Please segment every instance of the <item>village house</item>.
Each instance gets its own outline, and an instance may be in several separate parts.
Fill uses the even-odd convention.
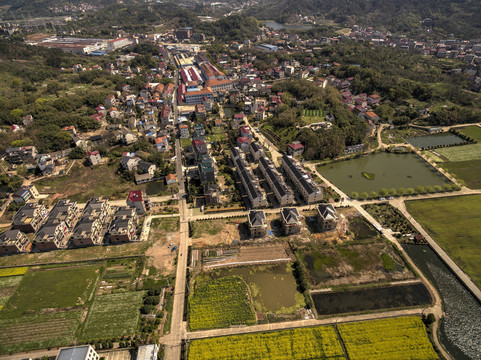
[[[180,137],[181,139],[185,139],[190,137],[189,128],[190,127],[186,124],[181,124],[180,126],[179,124]]]
[[[39,193],[34,185],[30,185],[26,186],[22,186],[13,194],[12,198],[15,203],[19,203],[26,202],[30,199],[35,199],[39,197]]]
[[[131,171],[136,170],[138,165],[140,161],[140,159],[132,153],[124,153],[121,159],[120,163],[123,169],[126,170]]]
[[[96,165],[100,163],[101,163],[102,159],[100,154],[98,150],[94,150],[96,151],[89,151],[87,152],[87,156],[88,160],[91,165]]]
[[[166,152],[168,149],[169,145],[167,136],[161,136],[156,138],[155,137],[154,143],[155,141],[155,147],[157,151],[162,152]]]
[[[288,176],[294,184],[296,188],[301,194],[306,202],[309,204],[321,201],[323,197],[323,193],[317,186],[302,167],[291,157],[283,154],[282,161],[282,167]]]
[[[31,251],[32,245],[25,234],[19,230],[8,230],[0,234],[0,255],[5,255]]]
[[[338,217],[335,208],[330,204],[319,204],[317,208],[317,217],[319,226],[322,231],[330,231],[335,229],[338,221]]]
[[[292,156],[297,157],[303,154],[304,148],[304,147],[300,142],[296,141],[297,142],[290,143],[288,146],[287,151],[288,149],[288,154]]]
[[[299,233],[301,226],[300,216],[297,208],[282,208],[281,211],[282,228],[285,235],[289,235]]]
[[[264,155],[264,151],[262,147],[255,141],[250,143],[250,153],[253,158],[257,161],[260,157]]]
[[[100,198],[92,198],[87,203],[80,219],[74,230],[71,240],[74,247],[81,247],[97,245],[101,245],[105,234],[103,231],[104,226],[106,223],[110,214],[111,210],[108,200],[103,200]]]
[[[135,208],[123,207],[119,207],[116,211],[110,224],[108,232],[108,239],[111,244],[116,244],[134,241],[136,240],[136,232],[138,217],[137,212]]]
[[[274,194],[277,200],[281,206],[291,205],[295,202],[294,193],[288,188],[280,174],[277,171],[273,163],[266,157],[260,157],[259,162],[259,168]]]
[[[127,206],[134,208],[135,208],[138,214],[144,214],[145,212],[150,210],[151,205],[149,197],[142,191],[140,190],[131,190],[127,199]]]
[[[207,184],[204,186],[204,190],[205,204],[207,205],[218,204],[220,201],[220,189],[218,185],[216,184]]]
[[[256,237],[262,237],[266,236],[267,232],[267,224],[265,214],[263,210],[250,210],[248,216],[248,225],[251,237],[255,238]]]
[[[177,183],[177,178],[175,174],[168,174],[165,178],[166,184],[168,185]]]
[[[50,250],[54,250],[63,248],[67,248],[69,239],[69,233],[74,227],[78,219],[79,211],[77,203],[69,200],[60,200],[50,212],[46,221],[43,225],[37,232],[33,241],[33,243],[37,249],[41,251]]]
[[[35,233],[43,224],[48,217],[48,213],[44,205],[41,205],[33,203],[27,203],[16,213],[12,221],[12,229],[16,229],[21,231],[25,233]]]

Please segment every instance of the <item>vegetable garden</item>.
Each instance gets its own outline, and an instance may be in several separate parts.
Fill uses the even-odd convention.
[[[130,335],[134,334],[137,326],[140,315],[139,309],[142,303],[142,299],[145,292],[141,291],[129,292],[117,293],[106,295],[97,296],[89,312],[83,329],[81,338],[86,340],[119,337],[125,335]]]
[[[193,295],[189,297],[190,320],[189,322],[191,330],[209,329],[227,327],[234,325],[244,324],[251,325],[256,323],[256,318],[248,294],[248,289],[247,285],[241,278],[234,276],[230,276],[219,279],[206,281],[196,284]]]

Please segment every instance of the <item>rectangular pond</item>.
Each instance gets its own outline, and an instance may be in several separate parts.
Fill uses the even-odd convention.
[[[230,268],[225,268],[218,270],[213,270],[211,274],[212,278],[218,278],[231,275],[236,275],[241,277],[249,286],[256,310],[262,312],[273,312],[281,314],[289,314],[304,306],[304,299],[302,294],[297,291],[297,284],[292,272],[291,264],[285,264],[262,266],[250,266]]]
[[[347,194],[354,192],[378,192],[383,188],[389,189],[393,188],[397,189],[402,188],[414,188],[418,186],[429,186],[442,185],[446,183],[450,183],[449,180],[416,154],[395,154],[384,152],[358,158],[327,164],[318,168],[319,172],[335,185]],[[368,174],[367,178],[363,173]]]
[[[430,304],[432,300],[428,291],[422,283],[416,283],[414,284],[406,284],[383,287],[366,288],[343,291],[313,293],[311,294],[316,310],[319,315],[326,315],[347,313],[394,308],[417,306]]]
[[[456,144],[461,145],[466,143],[466,141],[454,134],[450,133],[440,133],[442,134],[437,134],[424,136],[412,137],[406,139],[409,143],[418,148],[422,148],[433,147],[448,145],[454,145]]]

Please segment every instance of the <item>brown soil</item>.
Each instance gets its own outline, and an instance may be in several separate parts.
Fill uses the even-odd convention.
[[[151,231],[150,238],[154,239],[154,243],[147,250],[145,254],[148,258],[147,266],[154,266],[158,270],[161,275],[165,275],[172,274],[175,270],[174,264],[175,254],[171,251],[173,247],[179,245],[180,237],[179,232],[167,232],[160,230],[156,230],[152,228]],[[175,243],[169,249],[168,245],[171,243]]]

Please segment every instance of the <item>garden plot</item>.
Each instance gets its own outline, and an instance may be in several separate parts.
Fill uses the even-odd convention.
[[[141,291],[135,292],[126,292],[97,296],[88,314],[80,337],[84,340],[94,340],[111,338],[134,334],[140,317],[140,309],[145,292]]]

